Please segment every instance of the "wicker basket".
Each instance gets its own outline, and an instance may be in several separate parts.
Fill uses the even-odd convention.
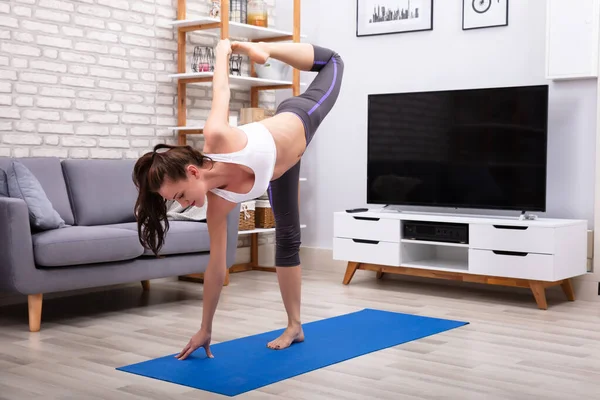
[[[269,200],[257,200],[255,208],[255,226],[258,228],[275,228],[275,220],[273,212]]]
[[[242,202],[240,210],[239,225],[238,229],[242,231],[247,230],[251,230],[255,228],[255,205],[256,201],[252,200],[253,201]]]

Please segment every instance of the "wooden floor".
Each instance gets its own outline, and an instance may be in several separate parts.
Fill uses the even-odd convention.
[[[283,381],[236,397],[242,399],[486,399],[599,399],[600,389],[600,303],[565,301],[560,289],[548,296],[549,310],[538,310],[530,291],[507,292],[473,285],[459,286],[439,281],[416,282],[386,276],[376,281],[374,272],[358,271],[349,287],[341,284],[346,264],[312,256],[305,257],[303,319],[307,322],[355,311],[368,307],[422,315],[470,321],[467,326],[357,358]],[[45,300],[41,333],[29,333],[27,327],[26,303],[0,307],[0,399],[219,399],[227,397],[117,371],[116,367],[178,352],[198,329],[201,317],[202,285],[174,280],[151,281],[150,293],[144,294],[139,283],[104,291]],[[253,271],[232,275],[230,286],[224,288],[214,325],[213,344],[282,327],[286,321],[274,273]]]

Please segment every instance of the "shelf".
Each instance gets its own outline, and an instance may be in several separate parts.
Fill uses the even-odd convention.
[[[248,230],[238,231],[238,235],[248,234],[259,233],[268,233],[275,232],[275,228],[255,228],[257,229]],[[306,225],[301,225],[300,227],[301,229],[306,228]]]
[[[401,239],[402,246],[401,249],[401,265],[407,267],[434,270],[439,271],[462,272],[468,272],[469,248],[467,244],[462,244],[438,242],[430,242],[405,239]]]
[[[203,130],[203,126],[185,126],[181,127],[169,127],[168,129],[173,131],[180,132],[184,132],[188,134],[202,134]]]
[[[468,248],[469,246],[468,244],[462,243],[443,242],[429,241],[418,240],[408,239],[401,239],[402,244],[403,243],[410,243],[427,245],[442,246],[455,247],[459,247]]]
[[[253,87],[259,87],[271,89],[292,89],[293,81],[271,80],[254,77],[233,75],[229,75],[229,83],[231,88],[248,90]],[[187,72],[185,73],[169,74],[170,78],[189,83],[208,84],[212,83],[214,72]],[[301,86],[306,85],[301,83]]]
[[[235,22],[229,21],[229,38],[247,39],[253,41],[260,41],[287,40],[291,41],[293,38],[293,32],[261,27]],[[168,23],[168,25],[178,29],[187,31],[208,30],[214,30],[217,32],[208,32],[217,36],[220,28],[220,19],[208,17],[201,17],[193,19],[177,20]],[[306,35],[301,35],[301,38],[306,38]]]
[[[454,260],[438,259],[434,258],[432,259],[423,260],[408,262],[403,262],[402,265],[404,267],[425,269],[435,271],[460,272],[468,272],[468,266],[467,261],[458,261]]]

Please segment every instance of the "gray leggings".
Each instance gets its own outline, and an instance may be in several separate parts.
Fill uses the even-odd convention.
[[[282,101],[275,113],[288,112],[296,114],[304,124],[307,147],[321,123],[335,104],[340,90],[344,69],[344,63],[338,54],[328,49],[313,44],[314,52],[314,63],[311,70],[319,73],[303,94]],[[298,196],[299,177],[301,161],[299,161],[279,178],[271,182],[268,191],[269,198],[276,223],[276,266],[296,266],[300,264],[299,250],[301,242]]]

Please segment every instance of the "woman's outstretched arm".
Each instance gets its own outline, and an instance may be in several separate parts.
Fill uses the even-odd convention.
[[[210,252],[208,266],[204,273],[202,322],[200,328],[196,334],[195,333],[187,344],[177,356],[178,359],[183,360],[200,347],[204,348],[208,357],[212,357],[210,346],[213,324],[213,319],[216,311],[226,274],[227,238],[227,216],[231,210],[235,207],[235,204],[222,199],[211,193],[207,193],[207,223],[210,239]]]
[[[212,85],[213,95],[211,109],[204,128],[204,132],[205,136],[216,135],[222,134],[229,126],[229,106],[231,94],[230,95],[229,74],[229,58],[232,52],[230,40],[224,39],[218,43],[215,53],[215,67]]]

